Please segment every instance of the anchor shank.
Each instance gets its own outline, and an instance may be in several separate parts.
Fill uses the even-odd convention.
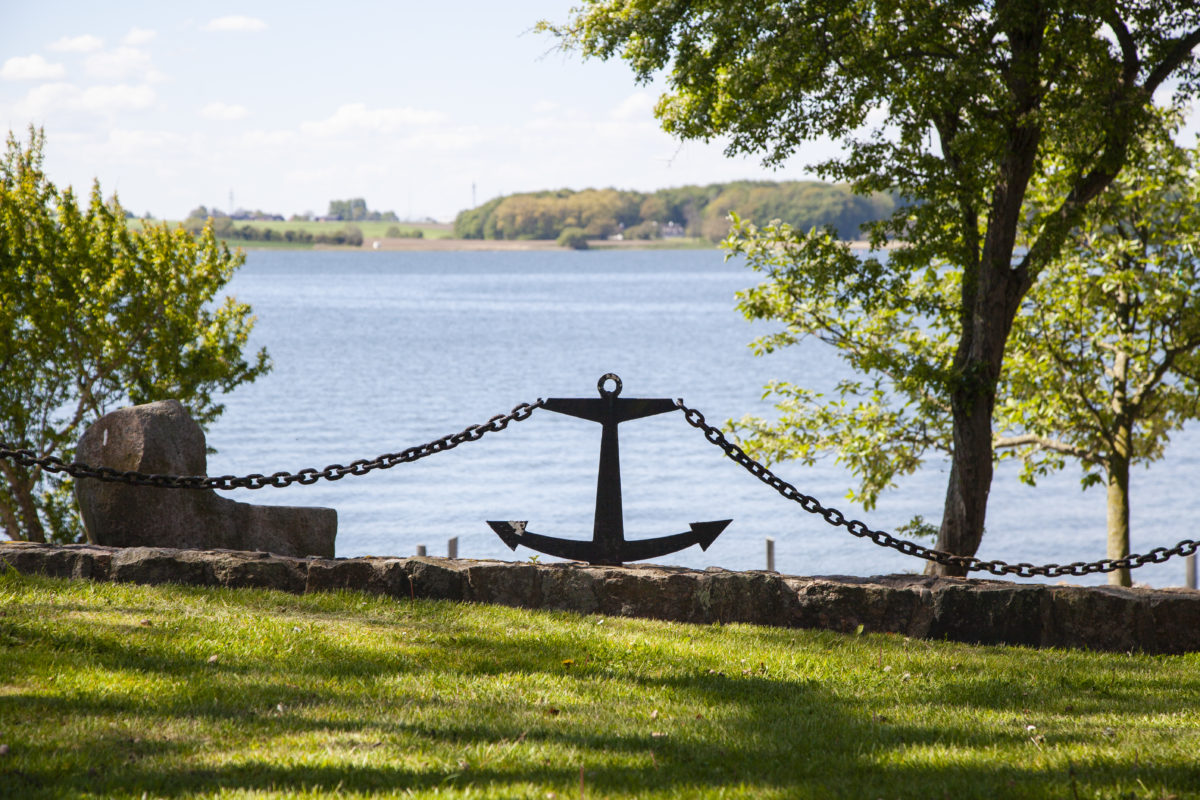
[[[598,473],[593,538],[599,563],[620,564],[621,545],[624,541],[622,498],[619,455],[618,421],[611,404],[602,421],[602,433]]]

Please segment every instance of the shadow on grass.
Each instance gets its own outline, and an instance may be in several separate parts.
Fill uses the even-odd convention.
[[[803,797],[896,797],[1093,796],[1119,786],[1162,786],[1176,793],[1200,791],[1200,773],[1189,763],[1139,764],[1137,754],[1097,756],[1066,767],[1044,761],[1042,749],[1020,728],[1003,732],[974,725],[969,714],[927,712],[928,723],[891,724],[845,683],[767,674],[724,674],[712,656],[675,664],[660,651],[629,655],[628,633],[661,631],[647,623],[624,623],[626,639],[619,647],[578,627],[579,618],[498,610],[493,619],[525,626],[503,635],[488,635],[452,605],[423,604],[417,610],[441,618],[443,633],[412,647],[393,638],[389,647],[372,647],[323,635],[308,639],[303,656],[224,657],[214,664],[172,642],[174,632],[116,624],[29,626],[8,624],[0,653],[15,669],[103,670],[130,675],[129,691],[55,691],[19,681],[0,694],[0,731],[14,751],[0,762],[0,797],[186,797],[221,790],[297,794],[317,790],[363,793],[446,790],[500,797],[578,797],[581,765],[588,796],[665,794]],[[1042,704],[1095,701],[1095,709],[1123,713],[1165,686],[1151,672],[1113,658],[1111,677],[1064,669],[1057,700],[1053,683],[1035,689]],[[984,651],[977,671],[940,684],[937,696],[919,700],[937,706],[1021,711],[1028,678],[991,673]],[[795,632],[675,626],[659,637],[663,652],[725,637],[747,646],[795,647]],[[13,723],[21,720],[86,732],[86,738],[56,740],[48,747]],[[801,639],[816,651],[843,647],[848,640],[823,635]],[[565,697],[549,710],[534,694],[546,688]],[[144,685],[171,685],[171,691],[146,697]],[[437,649],[434,669],[420,651]]]

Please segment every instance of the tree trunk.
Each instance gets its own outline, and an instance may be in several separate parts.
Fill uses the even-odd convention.
[[[1126,456],[1121,456],[1114,453],[1107,466],[1107,558],[1118,559],[1128,556],[1130,552],[1130,514],[1129,491],[1130,459]],[[1132,586],[1130,571],[1127,567],[1108,573],[1108,584],[1123,586]],[[1130,437],[1128,427],[1117,432],[1128,442]]]
[[[33,493],[37,487],[37,474],[26,469],[7,462],[0,462],[0,469],[3,473],[4,481],[7,485],[8,496],[2,505],[4,510],[3,521],[7,532],[14,540],[45,543],[45,533]]]
[[[954,423],[954,448],[942,522],[935,549],[960,555],[973,555],[977,550],[983,535],[987,503],[993,473],[991,413],[992,402],[962,402],[961,393],[956,392],[952,398]],[[925,570],[928,575],[966,576],[965,568],[928,562]]]
[[[1130,355],[1122,348],[1116,352],[1111,368],[1113,384],[1110,407],[1114,417],[1111,445],[1106,464],[1107,482],[1107,558],[1120,559],[1129,555],[1130,541],[1129,518],[1129,473],[1133,453],[1132,444],[1134,414],[1128,392]],[[1128,293],[1123,286],[1118,290],[1116,314],[1123,340],[1130,341],[1134,329],[1132,301]],[[1113,585],[1132,586],[1129,568],[1125,568],[1108,573],[1108,582]]]
[[[0,532],[14,540],[20,540],[21,538],[19,522],[10,498],[6,496],[0,496]]]

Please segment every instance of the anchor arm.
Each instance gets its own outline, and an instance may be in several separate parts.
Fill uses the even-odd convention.
[[[661,414],[678,409],[675,402],[668,399],[627,399],[604,397],[600,398],[550,398],[542,404],[545,410],[601,423],[611,420],[616,423]]]
[[[600,565],[619,566],[622,562],[645,560],[673,553],[695,544],[706,550],[732,520],[715,521],[690,523],[690,531],[656,538],[619,542],[616,553],[608,552],[594,541],[562,539],[529,532],[524,521],[488,521],[489,525],[512,551],[519,545],[553,556]]]

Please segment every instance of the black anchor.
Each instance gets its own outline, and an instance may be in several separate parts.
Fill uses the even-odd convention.
[[[610,373],[601,377],[598,383],[600,398],[550,398],[542,405],[547,410],[601,423],[602,431],[593,534],[592,541],[562,539],[533,533],[526,530],[527,521],[488,521],[489,525],[511,550],[521,545],[549,555],[601,565],[620,565],[624,562],[648,559],[676,552],[697,543],[705,551],[732,520],[690,523],[690,531],[656,538],[628,541],[624,538],[618,436],[618,424],[625,421],[651,416],[675,410],[678,406],[670,399],[619,399],[622,383],[617,375]],[[615,384],[613,390],[606,390],[605,383],[610,380]]]

